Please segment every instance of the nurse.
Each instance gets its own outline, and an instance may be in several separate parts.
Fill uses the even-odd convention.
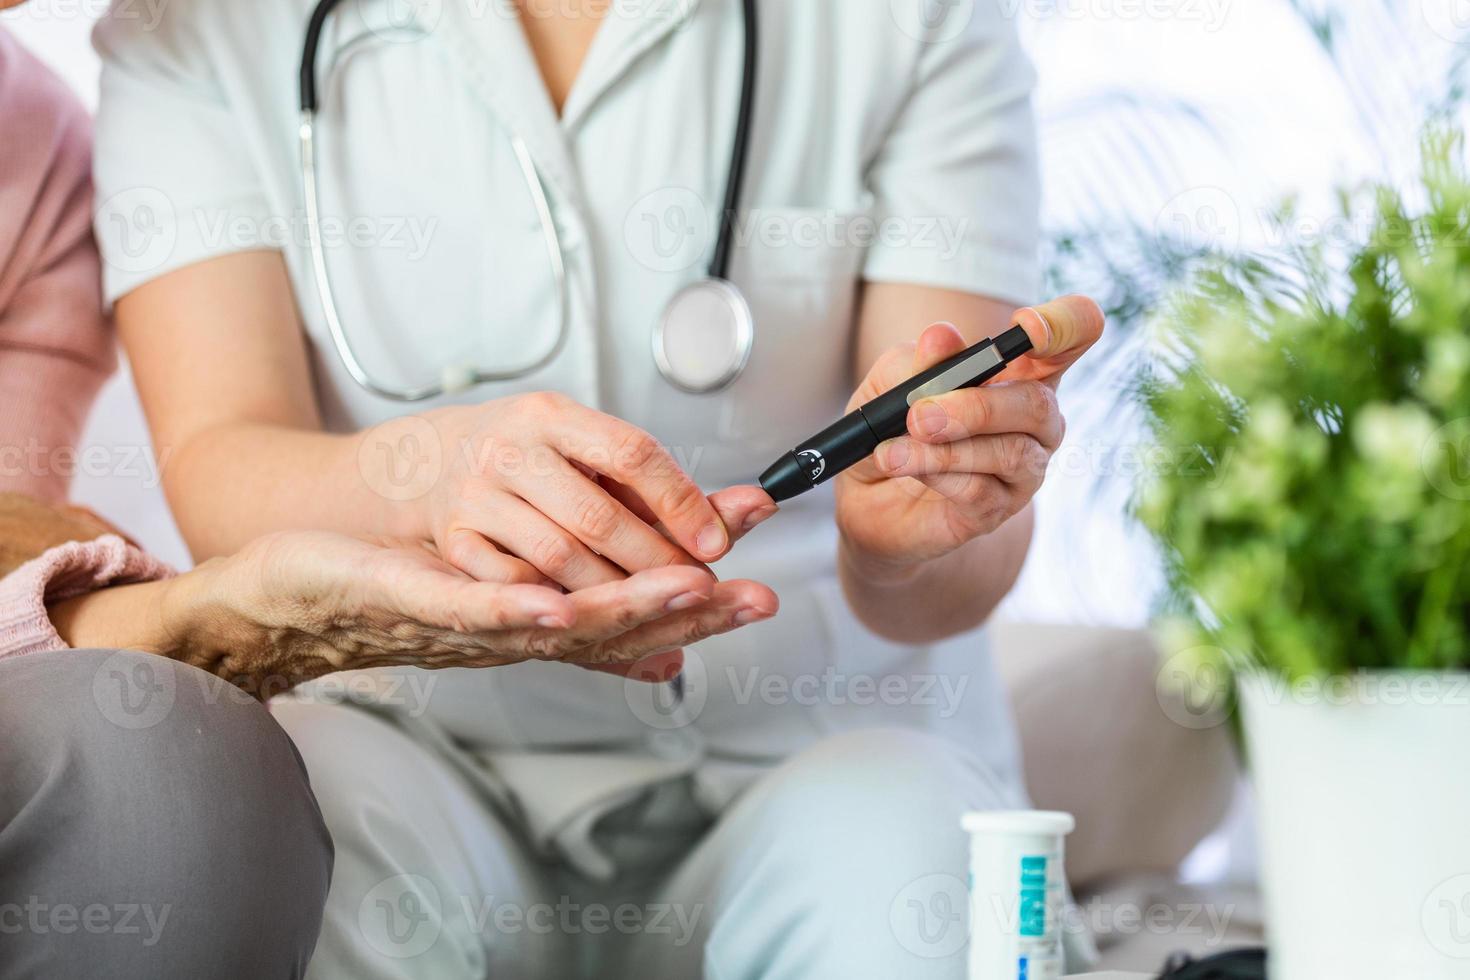
[[[166,468],[166,487],[181,529],[199,557],[223,553],[265,530],[310,527],[418,538],[484,581],[546,581],[574,591],[658,565],[719,562],[722,583],[696,607],[719,609],[733,633],[690,630],[680,684],[648,686],[544,662],[444,676],[422,715],[297,703],[275,709],[305,759],[338,855],[312,977],[961,977],[964,967],[962,810],[1024,805],[1010,719],[979,627],[1013,583],[1030,542],[1032,498],[1064,430],[1054,388],[1103,329],[1096,305],[1074,298],[1014,311],[1037,297],[1037,185],[1030,97],[1034,77],[998,0],[758,0],[758,34],[740,1],[426,3],[349,0],[324,19],[316,53],[312,179],[303,181],[299,110],[307,0],[189,0],[146,22],[117,6],[94,38],[104,61],[96,169],[106,284]],[[1037,350],[994,385],[916,404],[906,437],[778,515],[751,477],[844,410],[1015,321],[1026,327]],[[730,224],[728,278],[749,303],[754,343],[724,386],[683,385],[651,348],[668,301],[702,276],[720,237],[737,130],[748,135],[748,167]],[[405,404],[397,397],[480,376],[501,379]]]

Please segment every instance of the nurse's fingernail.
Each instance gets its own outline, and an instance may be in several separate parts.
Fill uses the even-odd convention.
[[[1054,339],[1054,331],[1047,317],[1037,307],[1028,307],[1018,312],[1030,312],[1034,314],[1042,326],[1045,336],[1045,345],[1036,353],[1049,352],[1052,346]]]
[[[931,437],[940,435],[949,424],[949,417],[943,408],[931,400],[919,403],[915,408],[915,423],[919,434]]]
[[[742,531],[750,531],[776,514],[779,508],[775,505],[765,505],[750,513],[743,522]]]
[[[569,625],[566,620],[560,617],[552,615],[546,615],[537,619],[537,625],[543,628],[550,629],[565,629]]]
[[[728,533],[721,523],[713,523],[703,528],[696,537],[696,546],[702,555],[712,558],[721,557],[728,545]]]
[[[710,595],[703,595],[697,592],[691,591],[682,594],[669,601],[665,607],[665,611],[672,612],[687,610],[707,601]]]
[[[742,626],[749,625],[770,618],[770,613],[764,611],[753,607],[748,607],[737,612],[734,618],[734,623],[738,626]]]
[[[910,447],[902,440],[891,440],[884,449],[882,461],[883,469],[888,472],[896,472],[908,464],[911,454]]]

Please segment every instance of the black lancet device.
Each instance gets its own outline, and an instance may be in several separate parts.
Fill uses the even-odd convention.
[[[872,454],[880,443],[906,434],[909,407],[923,399],[982,384],[999,374],[1008,364],[1033,349],[1028,336],[1020,326],[1014,326],[996,338],[987,339],[921,373],[866,404],[803,443],[770,466],[760,478],[760,484],[776,502],[786,501],[820,485]]]

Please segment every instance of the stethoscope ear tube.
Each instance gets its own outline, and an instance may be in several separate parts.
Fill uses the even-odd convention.
[[[323,317],[340,360],[353,381],[368,392],[388,400],[407,403],[420,402],[480,384],[513,380],[532,375],[554,361],[565,347],[570,330],[570,297],[563,248],[547,194],[525,141],[516,133],[509,138],[545,235],[553,282],[558,301],[558,332],[550,348],[531,362],[508,370],[491,372],[465,365],[446,365],[438,382],[412,389],[378,383],[360,360],[342,322],[328,268],[322,234],[315,121],[318,107],[316,64],[324,23],[339,0],[321,0],[311,15],[303,48],[300,78],[300,112],[298,128],[300,171],[312,272]]]
[[[306,31],[300,68],[298,93],[300,110],[304,113],[315,113],[318,107],[316,65],[321,33],[332,10],[339,4],[342,0],[321,0],[312,11]]]
[[[750,140],[753,127],[756,86],[759,75],[759,18],[757,0],[743,0],[745,26],[743,78],[729,175],[720,218],[720,228],[709,271],[710,278],[728,281],[731,257],[750,151]]]

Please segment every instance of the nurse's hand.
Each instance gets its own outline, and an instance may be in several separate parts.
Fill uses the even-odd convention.
[[[1035,348],[990,384],[922,400],[909,409],[907,435],[881,444],[871,458],[843,473],[836,482],[837,518],[846,545],[869,566],[902,571],[950,553],[969,541],[994,531],[1025,507],[1041,485],[1049,460],[1062,441],[1065,425],[1054,394],[1063,375],[1101,336],[1105,318],[1095,302],[1083,297],[1069,297],[1015,313],[1014,322],[1024,327]],[[968,345],[955,328],[943,323],[927,329],[916,344],[895,348],[880,358],[854,396],[848,409],[861,405],[917,373],[963,350]]]
[[[427,415],[443,442],[445,474],[422,500],[423,534],[451,564],[483,582],[552,582],[570,590],[621,580],[629,573],[679,564],[697,565],[718,560],[753,519],[774,513],[760,494],[719,511],[662,445],[641,429],[555,393],[538,393],[442,410]]]

